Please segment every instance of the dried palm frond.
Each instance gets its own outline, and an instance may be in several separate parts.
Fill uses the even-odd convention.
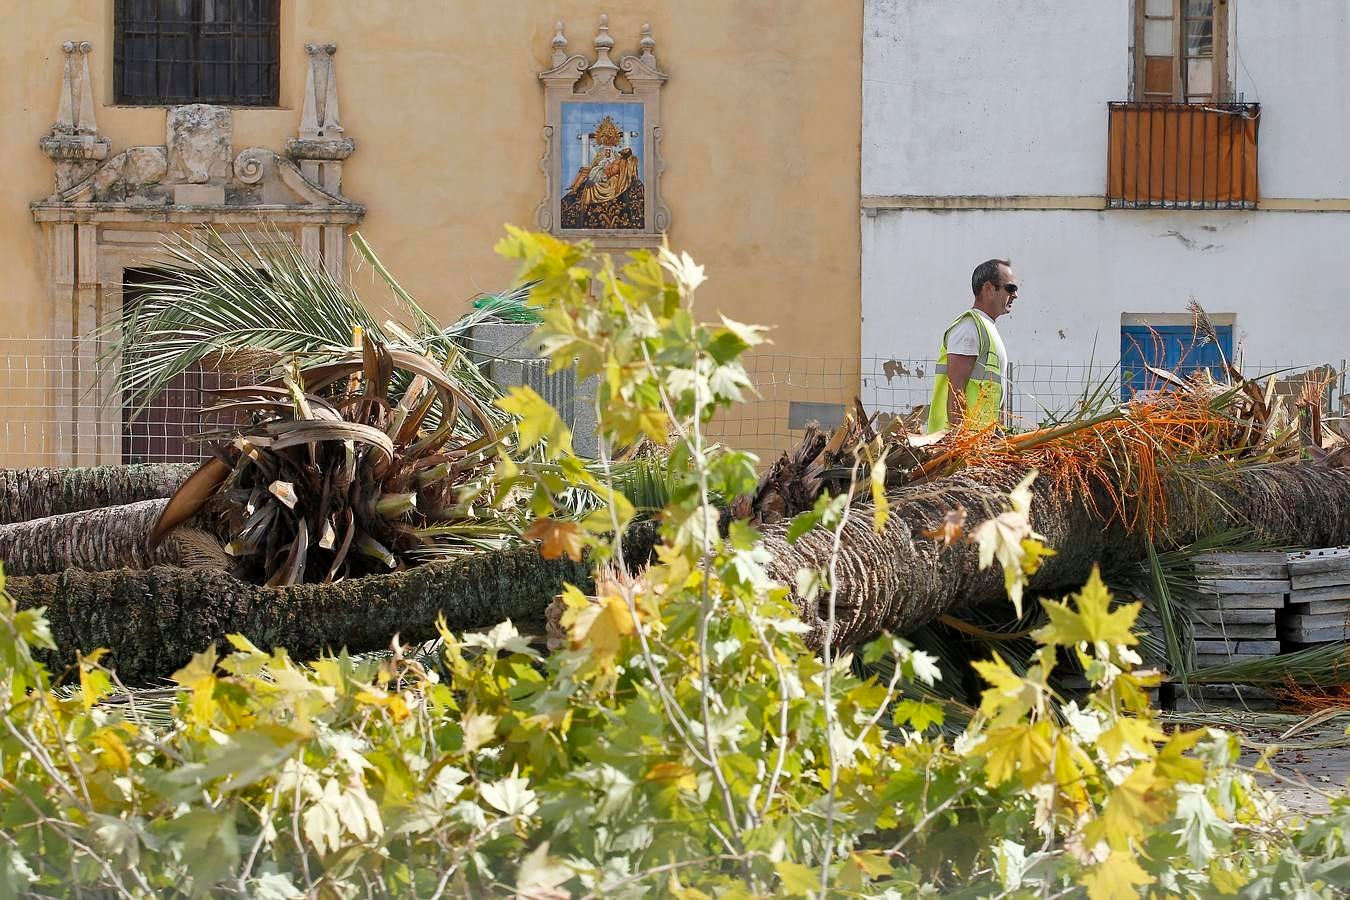
[[[364,337],[361,348],[328,354],[326,360],[301,369],[297,364],[276,380],[219,391],[223,398],[211,411],[250,415],[253,420],[218,435],[212,456],[172,497],[150,537],[154,546],[217,494],[226,498],[231,539],[225,550],[235,561],[235,572],[242,577],[275,586],[304,582],[321,582],[394,569],[430,556],[452,555],[500,545],[515,533],[487,503],[499,433],[484,408],[429,358]]]

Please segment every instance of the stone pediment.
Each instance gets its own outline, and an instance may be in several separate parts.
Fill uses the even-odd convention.
[[[240,213],[257,212],[279,222],[297,219],[332,224],[352,224],[364,217],[364,207],[341,194],[341,165],[355,151],[355,142],[344,135],[338,117],[333,44],[307,44],[310,68],[299,134],[288,142],[284,153],[263,147],[233,148],[233,110],[223,106],[196,104],[168,107],[164,145],[135,146],[110,154],[110,141],[97,132],[89,80],[89,43],[68,42],[58,121],[39,144],[57,166],[56,192],[32,206],[38,221],[112,221],[163,220],[207,223],[236,221]]]
[[[360,205],[307,180],[295,162],[267,148],[247,148],[228,160],[222,174],[200,181],[171,177],[170,155],[164,146],[142,146],[130,148],[106,160],[85,180],[53,196],[46,203],[72,204],[121,205],[142,210],[148,207],[223,207],[234,209],[257,207],[334,207],[363,212]]]

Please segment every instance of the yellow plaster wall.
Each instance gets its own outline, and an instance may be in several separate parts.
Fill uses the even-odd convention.
[[[663,93],[665,173],[662,188],[672,212],[671,242],[706,264],[711,280],[701,293],[705,311],[773,325],[774,353],[856,359],[860,344],[859,157],[862,4],[772,0],[283,0],[281,109],[238,109],[234,117],[235,146],[280,148],[296,130],[305,69],[305,41],[335,42],[342,122],[358,148],[344,169],[344,192],[369,207],[362,231],[397,277],[434,313],[452,317],[474,293],[506,286],[512,272],[490,252],[504,221],[529,226],[542,192],[542,90],[534,74],[547,67],[554,20],[564,19],[572,52],[590,53],[600,12],[609,12],[616,57],[636,51],[641,24],[651,22],[662,67],[672,76]],[[165,142],[163,109],[111,107],[112,0],[4,0],[0,61],[0,249],[5,257],[3,336],[45,335],[49,326],[41,229],[33,223],[27,204],[51,192],[54,167],[36,146],[55,116],[64,40],[91,40],[98,123],[114,148]]]

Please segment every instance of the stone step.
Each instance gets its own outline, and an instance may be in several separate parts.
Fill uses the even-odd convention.
[[[1222,625],[1253,624],[1274,624],[1278,611],[1271,608],[1249,609],[1242,609],[1220,608],[1195,610],[1195,620],[1198,625],[1202,623],[1215,627]]]
[[[1260,594],[1283,594],[1290,590],[1290,580],[1285,578],[1271,579],[1242,579],[1198,577],[1197,580],[1201,595]]]
[[[1350,614],[1350,598],[1340,600],[1324,600],[1320,601],[1291,603],[1286,607],[1285,612],[1289,614],[1318,615],[1336,613],[1344,615]]]
[[[1225,579],[1286,579],[1289,574],[1287,555],[1282,552],[1213,553],[1197,556],[1192,561],[1194,571],[1198,576]]]
[[[1228,610],[1251,609],[1280,609],[1284,607],[1286,594],[1281,592],[1246,594],[1204,595],[1192,608],[1197,610],[1222,608]]]
[[[1350,600],[1350,586],[1344,585],[1331,585],[1319,587],[1296,589],[1291,589],[1288,595],[1290,602],[1314,602],[1328,600]]]
[[[1292,574],[1315,574],[1324,572],[1335,571],[1340,567],[1350,564],[1350,547],[1339,547],[1307,550],[1286,554],[1286,560]]]
[[[1265,656],[1276,655],[1281,651],[1280,642],[1272,635],[1270,640],[1232,640],[1198,639],[1193,642],[1197,655],[1214,654],[1231,654],[1249,656]]]
[[[1350,563],[1344,568],[1319,573],[1300,575],[1291,575],[1290,586],[1292,590],[1298,590],[1310,588],[1343,586],[1350,585]]]
[[[1329,613],[1305,614],[1284,613],[1278,618],[1279,626],[1293,628],[1331,628],[1347,626],[1347,615],[1338,611]]]
[[[1278,626],[1278,633],[1281,640],[1302,643],[1325,643],[1343,641],[1350,639],[1350,628],[1343,622],[1337,625],[1318,627],[1305,627],[1282,624]]]
[[[1193,635],[1197,640],[1209,638],[1220,639],[1239,639],[1243,638],[1272,639],[1276,638],[1276,627],[1275,623],[1259,624],[1234,624],[1224,623],[1221,627],[1217,624],[1207,625],[1196,623],[1193,627]]]

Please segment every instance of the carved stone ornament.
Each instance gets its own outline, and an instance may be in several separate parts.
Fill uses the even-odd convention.
[[[165,146],[130,148],[109,158],[110,142],[97,131],[89,72],[90,43],[66,42],[66,60],[57,120],[40,147],[57,163],[56,193],[32,206],[37,221],[83,221],[96,212],[98,221],[143,221],[152,207],[163,207],[169,221],[206,225],[236,219],[240,211],[255,210],[278,225],[298,215],[315,224],[346,225],[361,220],[365,208],[341,195],[341,163],[354,152],[355,142],[344,136],[338,119],[337,84],[333,61],[336,44],[306,44],[309,60],[306,94],[297,137],[288,142],[285,156],[265,148],[246,148],[236,154],[233,144],[233,110],[204,103],[167,107]]]
[[[595,58],[568,54],[563,22],[556,23],[551,68],[538,74],[545,90],[545,152],[541,162],[546,188],[545,198],[536,209],[536,223],[540,229],[565,238],[589,238],[599,247],[619,249],[658,245],[670,224],[670,214],[659,189],[664,163],[659,152],[662,135],[660,92],[668,76],[659,70],[650,25],[642,27],[638,55],[623,56],[616,64],[611,55],[615,42],[609,32],[608,17],[602,14],[594,42]]]
[[[326,267],[335,277],[346,279],[347,229],[361,221],[366,209],[342,193],[342,166],[356,146],[340,125],[333,44],[307,44],[308,72],[300,126],[283,153],[265,147],[234,148],[232,109],[204,103],[167,107],[164,145],[128,147],[114,154],[109,140],[98,131],[89,62],[90,42],[65,42],[65,60],[56,121],[38,145],[55,164],[55,191],[30,207],[45,237],[52,338],[59,354],[74,361],[53,376],[52,393],[58,406],[57,421],[73,423],[73,429],[60,438],[56,456],[62,464],[94,465],[121,461],[121,412],[82,401],[91,396],[113,396],[116,386],[102,383],[109,375],[97,365],[98,348],[88,336],[122,316],[124,273],[130,269],[175,265],[164,251],[164,242],[197,226],[216,226],[227,241],[239,243],[235,229],[248,229],[258,244],[280,241],[296,244],[311,262]]]

